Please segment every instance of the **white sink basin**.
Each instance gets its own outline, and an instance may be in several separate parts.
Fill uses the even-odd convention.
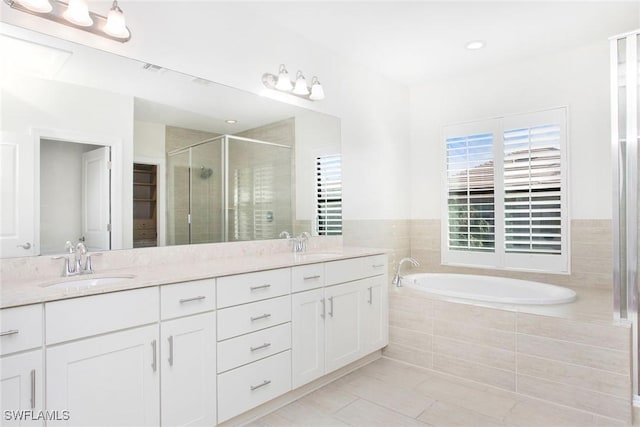
[[[59,282],[43,285],[43,287],[50,289],[81,290],[87,289],[99,286],[110,285],[121,283],[133,279],[135,276],[130,275],[128,276],[100,277],[80,279],[67,279]]]
[[[301,261],[308,260],[321,259],[337,257],[342,254],[335,252],[310,252],[306,253],[295,253],[294,255],[296,259]]]

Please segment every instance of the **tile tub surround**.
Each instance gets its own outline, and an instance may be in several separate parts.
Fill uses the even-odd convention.
[[[389,345],[383,352],[386,357],[507,391],[559,404],[598,416],[631,422],[631,329],[629,324],[578,312],[551,311],[545,315],[539,314],[544,308],[532,308],[533,314],[524,306],[511,306],[502,309],[488,306],[474,305],[432,298],[408,288],[392,288],[389,295],[390,307]]]
[[[456,273],[501,276],[519,279],[531,280],[564,286],[612,289],[612,278],[613,254],[611,220],[571,220],[571,274],[567,275],[509,271],[449,266],[441,266],[441,224],[439,219],[433,220],[410,220],[411,245],[410,254],[421,263],[420,268],[412,270],[439,273]]]
[[[138,249],[106,252],[94,260],[94,268],[97,273],[89,276],[77,276],[78,279],[128,275],[135,275],[134,280],[77,291],[47,289],[41,285],[62,280],[61,273],[63,266],[62,260],[53,260],[50,256],[6,259],[0,260],[0,308],[143,287],[263,270],[385,253],[385,249],[347,247],[341,245],[342,239],[338,237],[311,238],[306,254],[293,254],[289,242],[282,240],[243,242]]]

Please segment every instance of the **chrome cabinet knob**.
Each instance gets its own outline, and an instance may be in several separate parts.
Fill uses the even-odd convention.
[[[27,242],[21,245],[17,245],[16,247],[20,247],[26,250],[32,249],[31,248],[32,246],[30,242]]]

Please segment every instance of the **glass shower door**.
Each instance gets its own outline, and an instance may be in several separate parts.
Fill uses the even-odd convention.
[[[235,241],[277,238],[282,230],[291,230],[292,222],[292,147],[243,138],[227,136],[227,160],[228,164],[226,177],[227,181],[226,212],[227,218],[226,241]]]
[[[191,148],[191,196],[190,200],[191,226],[191,243],[211,243],[224,241],[223,178],[223,138],[218,138]]]
[[[190,226],[189,222],[190,204],[190,149],[168,155],[167,162],[167,245],[181,245],[190,243]]]

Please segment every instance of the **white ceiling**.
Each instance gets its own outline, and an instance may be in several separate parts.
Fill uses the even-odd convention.
[[[396,81],[409,85],[458,73],[467,73],[472,69],[492,67],[505,63],[548,54],[606,39],[611,36],[640,27],[640,1],[513,1],[412,1],[408,2],[394,1],[317,1],[237,3],[242,7],[265,20],[289,30],[370,69],[375,70]],[[485,41],[486,47],[477,52],[464,49],[466,42],[478,39]]]

